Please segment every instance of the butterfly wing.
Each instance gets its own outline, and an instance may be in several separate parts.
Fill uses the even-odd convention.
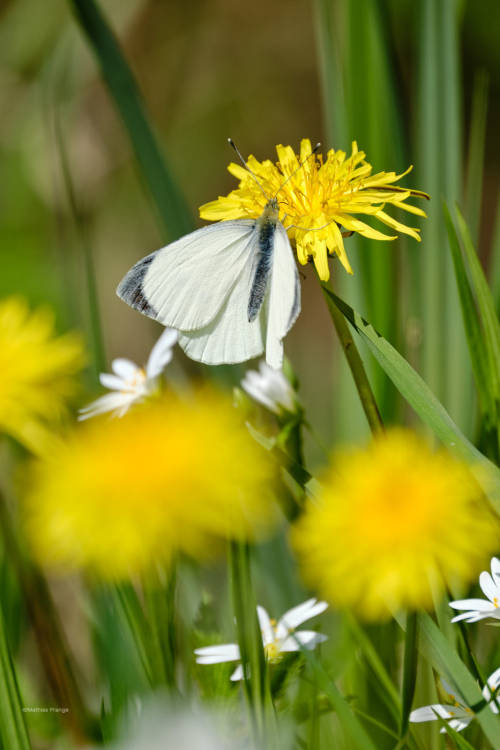
[[[131,268],[117,288],[117,295],[135,309],[167,326],[184,331],[194,331],[207,326],[216,319],[249,262],[256,224],[254,220],[231,220],[204,227],[193,232],[142,259]]]
[[[300,280],[293,253],[286,231],[282,224],[278,222],[275,229],[272,268],[269,281],[269,289],[266,304],[267,329],[265,346],[267,364],[276,369],[281,369],[283,362],[283,339],[296,321],[301,309],[300,290]]]
[[[249,323],[248,316],[248,308],[249,296],[255,272],[255,261],[258,251],[258,236],[256,228],[247,249],[247,261],[238,279],[231,289],[227,299],[215,318],[206,326],[196,331],[179,331],[179,344],[190,358],[211,365],[239,363],[260,355],[264,352],[265,332],[265,320],[261,314]]]

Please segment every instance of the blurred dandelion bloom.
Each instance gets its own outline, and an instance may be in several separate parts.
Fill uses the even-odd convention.
[[[443,451],[433,453],[425,441],[408,430],[394,429],[372,441],[367,447],[339,454],[328,470],[315,505],[311,505],[292,532],[294,546],[303,564],[304,575],[326,598],[339,607],[351,608],[367,619],[381,619],[402,608],[427,608],[450,581],[470,581],[487,556],[498,545],[498,526],[467,466]]]
[[[134,403],[138,403],[158,390],[158,379],[163,370],[172,359],[174,347],[178,337],[177,331],[166,327],[152,349],[145,368],[139,367],[132,361],[124,358],[113,359],[112,366],[113,373],[100,373],[100,384],[108,388],[111,392],[102,396],[84,408],[80,409],[79,419],[84,420],[111,411],[114,416],[122,417]]]
[[[390,205],[419,216],[426,216],[423,210],[405,202],[411,197],[429,197],[421,191],[399,187],[394,184],[407,174],[411,168],[399,175],[394,172],[382,172],[372,175],[372,166],[367,162],[363,151],[358,151],[357,142],[352,142],[352,154],[348,157],[344,151],[330,149],[325,157],[313,154],[310,139],[302,139],[299,156],[290,146],[276,146],[278,160],[276,164],[268,160],[260,162],[251,155],[246,162],[269,197],[277,194],[280,218],[295,244],[299,262],[304,265],[312,258],[321,281],[329,280],[328,254],[337,256],[346,270],[353,273],[345,250],[342,231],[355,232],[365,237],[378,240],[394,240],[396,235],[383,234],[355,216],[360,215],[374,217],[393,230],[420,240],[419,230],[398,221],[385,212],[385,206]],[[250,172],[239,164],[231,163],[228,168],[229,172],[240,181],[238,189],[200,207],[200,218],[214,221],[244,218],[258,218],[264,210],[267,200]]]
[[[219,540],[228,538],[243,539],[265,532],[274,519],[275,512],[271,496],[274,472],[268,456],[249,435],[228,398],[217,392],[204,390],[185,400],[163,397],[139,406],[119,420],[96,419],[85,423],[47,459],[36,467],[32,490],[27,499],[27,527],[36,554],[42,563],[70,567],[87,567],[102,577],[119,578],[145,571],[157,562],[166,564],[175,552],[185,552],[196,557],[208,557]]]
[[[13,437],[34,453],[43,453],[53,439],[51,430],[66,413],[68,399],[74,395],[77,389],[76,375],[81,369],[85,360],[83,346],[76,334],[55,335],[53,315],[46,309],[30,311],[25,301],[16,297],[0,300],[0,431]]]

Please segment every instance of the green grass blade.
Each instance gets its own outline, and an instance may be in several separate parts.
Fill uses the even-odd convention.
[[[417,29],[419,34],[419,55],[417,129],[417,155],[416,166],[417,184],[422,184],[433,199],[427,210],[428,218],[423,229],[421,253],[421,284],[420,297],[424,301],[421,308],[421,314],[423,325],[423,339],[422,364],[424,376],[433,391],[441,395],[444,389],[442,380],[444,368],[442,367],[443,351],[442,341],[443,333],[441,327],[435,324],[437,320],[443,320],[441,285],[443,272],[442,265],[442,256],[435,250],[441,246],[438,211],[436,204],[442,191],[440,169],[439,119],[440,103],[439,81],[436,72],[439,68],[438,51],[438,34],[437,3],[433,0],[423,0],[420,4]]]
[[[429,615],[421,613],[418,617],[421,638],[420,642],[423,653],[441,675],[457,688],[470,707],[483,706],[484,700],[481,692],[474,678],[460,659],[453,648]],[[483,731],[495,750],[500,750],[500,717],[492,713],[485,705],[477,714],[477,719]]]
[[[422,227],[421,275],[422,283],[420,292],[423,333],[422,367],[425,380],[454,416],[460,426],[472,428],[472,405],[462,394],[468,390],[472,376],[465,339],[462,333],[461,313],[453,272],[451,259],[446,251],[446,231],[441,212],[441,203],[443,198],[450,202],[461,198],[461,90],[458,57],[458,40],[461,21],[460,3],[455,0],[423,0],[418,6],[420,14],[418,19],[419,41],[419,101],[417,127],[418,134],[416,162],[418,182],[432,197],[428,212],[428,219]],[[452,360],[458,364],[452,368],[447,365]]]
[[[491,275],[492,291],[496,306],[497,313],[500,317],[500,200],[497,206],[491,256]]]
[[[332,299],[365,342],[381,366],[406,400],[425,424],[427,424],[446,447],[466,460],[478,468],[477,478],[482,485],[496,511],[500,514],[500,470],[475,448],[456,425],[444,407],[421,377],[397,351],[358,313],[332,292],[327,290]],[[488,487],[485,486],[483,471],[488,474]]]
[[[59,112],[55,111],[54,120],[54,131],[62,177],[70,210],[76,229],[85,272],[88,321],[92,353],[92,362],[95,379],[99,383],[99,373],[104,372],[107,365],[102,328],[101,318],[93,253],[93,249],[88,234],[88,227],[79,210],[77,198],[60,122]]]
[[[111,29],[94,0],[70,0],[76,16],[92,47],[101,67],[103,77],[122,119],[138,162],[141,174],[150,191],[160,217],[165,225],[169,239],[173,239],[193,229],[193,220],[184,199],[171,174],[152,128],[148,120],[144,103],[136,82]]]
[[[346,110],[344,98],[344,90],[340,68],[338,40],[339,36],[335,31],[338,19],[335,15],[335,5],[329,0],[315,0],[314,7],[319,69],[324,116],[327,143],[330,148],[337,143],[348,145]]]
[[[385,5],[378,0],[344,0],[343,7],[345,20],[345,31],[342,35],[343,61],[342,70],[345,83],[346,112],[350,137],[345,147],[350,149],[351,141],[355,139],[376,171],[389,168],[404,171],[408,159],[404,156],[402,120],[395,76],[395,54],[388,31],[390,24]],[[400,341],[402,334],[400,307],[401,284],[399,280],[402,250],[407,241],[379,242],[365,239],[356,243],[359,249],[356,256],[355,281],[364,300],[371,319],[393,340]],[[392,422],[396,417],[398,402],[397,394],[383,372],[376,368],[371,373],[375,395],[385,422]],[[343,294],[354,281],[346,278],[340,287]]]
[[[306,649],[302,648],[300,650],[306,661],[314,671],[318,684],[330,701],[336,713],[342,727],[349,742],[345,747],[361,750],[376,750],[375,746],[370,737],[348,703],[327,673],[323,666],[314,653]]]
[[[451,739],[455,748],[458,750],[476,750],[461,734],[451,728],[448,722],[438,717],[439,724],[444,728],[447,734]]]
[[[491,390],[489,386],[487,371],[487,359],[481,325],[473,295],[470,286],[458,237],[448,209],[445,203],[443,208],[448,234],[448,239],[454,265],[456,281],[462,308],[463,321],[470,353],[470,357],[475,378],[482,412],[488,414],[492,407]]]
[[[398,720],[401,710],[401,703],[399,694],[384,664],[380,658],[379,654],[365,631],[350,613],[346,614],[347,624],[353,636],[360,648],[366,661],[373,671],[380,685],[384,688],[389,700],[386,702],[394,718]]]
[[[475,76],[473,93],[472,110],[467,162],[467,173],[465,203],[465,213],[474,243],[478,245],[482,194],[484,155],[487,111],[488,105],[488,94],[489,78],[486,71],[480,71]]]
[[[405,646],[403,666],[403,680],[401,704],[400,738],[404,737],[408,731],[409,719],[415,691],[415,686],[417,673],[418,655],[417,647],[418,635],[418,621],[415,613],[408,613],[405,634]]]
[[[30,743],[22,711],[22,706],[14,667],[7,642],[2,611],[0,609],[0,736],[4,748],[11,750],[30,750]]]
[[[470,273],[472,289],[475,296],[484,331],[486,350],[488,354],[488,373],[491,384],[492,392],[496,402],[500,402],[500,321],[497,315],[492,294],[473,244],[469,230],[457,205],[456,210],[458,227]]]

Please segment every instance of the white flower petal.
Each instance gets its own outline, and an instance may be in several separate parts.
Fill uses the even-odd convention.
[[[239,645],[230,643],[232,644],[217,644],[212,646],[202,647],[195,650],[196,662],[200,664],[211,664],[235,661],[240,659]]]
[[[232,681],[238,681],[243,680],[244,677],[242,664],[241,666],[240,664],[234,671],[231,676],[230,679]]]
[[[297,631],[286,638],[282,644],[280,650],[284,652],[291,652],[300,650],[301,647],[310,650],[314,649],[318,644],[326,641],[328,637],[315,631]]]
[[[116,393],[111,393],[103,396],[79,410],[78,420],[81,421],[111,411],[128,409],[131,403],[135,400],[135,396],[130,394]]]
[[[493,603],[496,598],[497,602],[496,606],[498,606],[498,601],[500,598],[500,589],[495,582],[489,572],[484,571],[480,574],[479,581],[480,587],[487,598]]]
[[[137,373],[140,369],[135,363],[128,359],[124,358],[117,358],[112,361],[112,368],[114,373],[125,380],[132,380]]]
[[[249,377],[250,373],[249,372],[241,382],[241,386],[250,397],[274,413],[279,414],[279,409],[276,403],[260,390],[260,387],[255,385]]]
[[[487,682],[482,691],[483,697],[488,701],[490,701],[492,694],[500,685],[500,667],[488,677]],[[500,694],[497,693],[494,699],[489,702],[489,707],[493,713],[498,714],[500,706]]]
[[[438,716],[445,719],[450,717],[450,712],[446,709],[455,707],[449,707],[439,704],[433,704],[416,709],[410,713],[409,721],[413,723],[417,723],[431,721],[436,721]]]
[[[249,370],[241,382],[241,387],[255,400],[263,405],[270,410],[278,414],[284,409],[291,412],[295,411],[295,394],[291,385],[281,370],[275,370],[264,361],[259,364],[259,372]]]
[[[467,612],[459,614],[451,619],[451,623],[455,623],[463,620],[468,623],[475,622],[488,616],[487,614],[483,614],[475,612]]]
[[[197,663],[204,664],[209,664],[223,662],[234,661],[240,659],[240,652],[237,644],[219,644],[217,645],[199,648],[194,651]]]
[[[499,584],[500,584],[500,559],[493,557],[491,561],[491,573],[494,580]]]
[[[265,646],[274,641],[275,637],[275,633],[273,628],[268,614],[266,610],[262,606],[258,605],[257,610],[258,618],[262,636],[263,644]]]
[[[489,601],[482,599],[465,599],[463,600],[457,600],[449,603],[449,606],[455,609],[469,610],[473,611],[482,612],[490,612],[495,610],[494,605]]]
[[[99,379],[102,386],[111,390],[116,390],[121,391],[127,387],[127,383],[120,377],[114,374],[104,373],[99,374]]]
[[[318,602],[314,597],[289,610],[279,619],[279,624],[284,626],[288,630],[292,630],[302,623],[323,612],[327,609],[328,605],[327,603],[322,601]]]
[[[178,338],[178,331],[171,328],[166,328],[153,347],[150,354],[146,367],[147,378],[152,379],[158,376],[173,357],[173,350]]]
[[[453,719],[449,721],[449,727],[458,732],[459,732],[467,727],[474,717],[467,718],[463,720],[457,719]],[[446,731],[443,727],[439,732],[445,735]]]

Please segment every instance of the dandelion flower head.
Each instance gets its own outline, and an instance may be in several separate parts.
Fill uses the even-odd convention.
[[[219,540],[229,538],[244,539],[265,531],[275,517],[271,499],[273,469],[267,454],[251,437],[227,397],[212,391],[202,391],[185,400],[163,397],[138,406],[119,420],[99,418],[82,423],[72,436],[35,469],[33,485],[26,504],[26,523],[35,553],[42,563],[69,568],[86,567],[102,577],[118,579],[143,572],[157,563],[166,563],[178,551],[198,557],[207,557]]]
[[[84,353],[82,343],[76,334],[55,335],[53,315],[47,309],[31,311],[25,301],[16,297],[0,300],[0,431],[10,435],[35,453],[41,453],[52,440],[51,430],[66,412],[68,399],[72,397],[77,389],[76,376],[84,364]]]
[[[449,581],[471,581],[498,542],[498,525],[468,468],[443,450],[434,453],[423,439],[404,429],[394,429],[372,441],[367,447],[338,454],[328,469],[315,505],[311,504],[293,531],[293,543],[302,563],[305,577],[332,604],[354,610],[367,619],[384,619],[396,610],[426,608],[432,604],[434,594],[442,592]]]
[[[313,154],[310,139],[302,139],[298,156],[290,146],[276,145],[278,160],[276,164],[269,160],[260,162],[253,156],[249,157],[247,163],[262,187],[264,194],[249,171],[239,164],[230,163],[228,171],[239,180],[239,187],[228,194],[200,207],[200,218],[214,221],[244,218],[259,218],[269,197],[277,195],[280,219],[288,230],[289,238],[295,242],[299,262],[304,265],[312,258],[321,281],[329,280],[328,254],[337,256],[346,270],[352,272],[343,242],[343,230],[349,233],[354,232],[368,238],[380,240],[393,240],[397,235],[380,232],[357,217],[361,215],[375,218],[393,230],[420,240],[419,230],[398,221],[385,212],[386,204],[420,216],[425,216],[424,211],[406,202],[411,197],[428,197],[424,192],[394,185],[412,169],[398,175],[394,172],[382,172],[372,175],[372,166],[367,162],[363,151],[359,151],[356,142],[352,142],[352,152],[349,157],[344,151],[330,149],[324,159],[322,155]]]

